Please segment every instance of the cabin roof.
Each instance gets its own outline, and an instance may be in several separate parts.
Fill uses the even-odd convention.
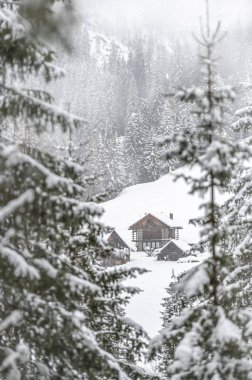
[[[167,226],[171,228],[177,228],[182,229],[182,227],[167,215],[162,212],[158,213],[157,212],[153,213],[148,213],[141,218],[139,220],[129,227],[129,229],[132,229],[140,222],[145,218],[148,216],[151,216],[157,219]]]
[[[163,252],[161,251],[172,243],[174,244],[180,249],[184,252],[187,252],[191,250],[193,248],[190,245],[183,241],[178,239],[172,239],[167,243],[163,246],[163,247],[159,249],[159,252]]]
[[[121,230],[119,233],[118,230],[114,229],[114,230],[104,236],[105,240],[107,240],[108,242],[109,237],[114,233],[116,233],[119,237],[124,243],[128,248],[129,250],[134,251],[136,250],[136,248],[132,242],[127,239],[124,235],[124,234],[121,233]]]

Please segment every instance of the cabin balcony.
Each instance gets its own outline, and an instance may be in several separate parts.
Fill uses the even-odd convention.
[[[170,239],[178,239],[179,237],[178,229],[167,229],[163,228],[161,229],[155,229],[149,230],[151,229],[146,229],[132,230],[132,240],[133,242],[146,241],[160,241],[160,242],[169,240]]]

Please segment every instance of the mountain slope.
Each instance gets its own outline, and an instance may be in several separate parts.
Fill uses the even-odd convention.
[[[131,240],[131,233],[127,228],[147,213],[164,213],[168,215],[173,212],[175,222],[184,228],[180,232],[180,238],[188,243],[197,243],[199,240],[199,228],[189,225],[189,220],[201,216],[203,211],[198,208],[203,203],[204,199],[199,198],[198,196],[189,194],[189,185],[185,184],[184,180],[180,179],[174,182],[174,176],[172,173],[164,176],[156,181],[148,183],[140,184],[126,188],[118,197],[102,204],[105,210],[103,218],[103,222],[117,229],[127,240]],[[192,175],[190,169],[183,169],[183,173]],[[193,174],[197,177],[197,169]]]

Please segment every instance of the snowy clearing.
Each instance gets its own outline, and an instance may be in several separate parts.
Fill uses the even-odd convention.
[[[148,183],[140,184],[126,188],[118,197],[102,204],[105,210],[103,218],[104,223],[116,228],[119,232],[121,236],[128,240],[131,240],[131,232],[127,229],[139,219],[149,212],[154,214],[163,212],[164,214],[174,213],[174,221],[184,227],[180,232],[180,237],[188,243],[195,243],[199,241],[199,229],[193,226],[188,224],[190,218],[198,217],[203,212],[199,210],[199,205],[204,201],[197,196],[188,194],[190,189],[181,178],[175,182],[173,174],[167,174],[156,181]]]
[[[198,264],[199,263],[184,263],[180,264],[175,261],[174,262],[168,261],[157,261],[155,257],[148,257],[145,252],[133,252],[131,255],[131,261],[124,265],[128,267],[138,267],[147,269],[152,272],[141,275],[138,278],[127,281],[127,285],[137,286],[143,291],[139,294],[134,296],[131,301],[126,310],[128,316],[141,325],[152,338],[161,330],[161,316],[160,312],[162,309],[161,303],[166,294],[165,290],[171,282],[172,270],[173,269],[176,276]]]
[[[200,238],[200,232],[199,228],[189,224],[189,220],[198,217],[203,216],[203,212],[200,208],[201,204],[209,200],[209,195],[206,195],[204,199],[195,194],[189,194],[190,187],[182,178],[174,182],[174,174],[182,173],[197,178],[200,172],[197,168],[193,170],[189,168],[184,167],[168,174],[153,182],[145,183],[132,186],[125,189],[115,198],[102,204],[105,211],[101,221],[109,226],[114,227],[127,244],[132,247],[131,238],[131,232],[127,229],[135,222],[148,213],[158,214],[163,213],[168,215],[173,212],[174,218],[174,223],[183,227],[180,231],[180,239],[190,244],[198,243]],[[217,199],[220,204],[224,202],[228,197],[228,195],[217,193]]]

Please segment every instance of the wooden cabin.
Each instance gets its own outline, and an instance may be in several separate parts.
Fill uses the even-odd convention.
[[[130,261],[130,248],[128,244],[125,241],[119,234],[117,231],[113,230],[110,234],[108,234],[105,238],[109,244],[111,246],[116,249],[114,253],[109,257],[103,260],[103,264],[106,266],[112,266],[124,264],[129,261]]]
[[[181,227],[174,222],[172,213],[169,217],[162,213],[160,215],[156,215],[149,213],[143,217],[131,226],[130,225],[129,230],[132,230],[132,241],[136,243],[137,251],[152,250],[163,247],[166,244],[172,239],[179,239],[179,229],[183,228]]]
[[[184,242],[180,240],[176,240],[174,239],[172,240],[171,240],[167,243],[160,249],[159,250],[157,254],[157,260],[162,261],[160,260],[167,261],[176,261],[180,258],[185,257],[189,255],[191,250],[191,246]]]

